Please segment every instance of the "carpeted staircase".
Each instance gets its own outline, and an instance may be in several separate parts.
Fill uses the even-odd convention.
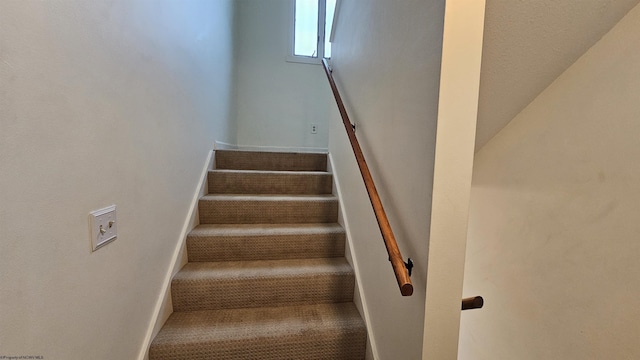
[[[149,360],[206,359],[292,359],[365,359],[366,327],[353,303],[354,279],[353,270],[344,258],[345,232],[337,222],[338,200],[332,193],[332,176],[327,171],[327,154],[219,151],[215,154],[216,169],[209,172],[208,180],[209,194],[200,199],[199,206],[200,225],[189,234],[187,240],[188,263],[173,278],[171,286],[173,312],[149,348]]]

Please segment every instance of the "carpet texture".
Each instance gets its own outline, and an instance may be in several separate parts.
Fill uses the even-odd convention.
[[[322,304],[292,307],[263,308],[184,312],[174,312],[156,338],[150,350],[150,359],[177,360],[189,359],[194,360],[228,359],[239,360],[353,360],[364,359],[364,350],[366,342],[366,333],[361,317],[352,302],[339,304]]]
[[[209,194],[201,199],[198,206],[200,223],[187,237],[187,254],[189,262],[174,276],[171,285],[173,312],[153,341],[149,350],[149,360],[210,359],[347,359],[352,360],[365,359],[366,327],[352,301],[355,282],[353,270],[344,257],[345,245],[345,231],[337,222],[338,199],[331,194],[332,178],[326,171],[327,161],[325,154],[230,151],[215,151],[216,170],[210,171],[208,179]]]
[[[269,223],[333,223],[337,222],[338,206],[338,199],[332,195],[228,195],[209,194],[201,198],[198,205],[201,224],[246,224]]]
[[[236,171],[228,170],[214,170],[209,172],[208,181],[209,191],[213,193],[226,194],[330,194],[332,190],[332,178],[330,174],[326,172],[296,171],[267,171],[245,170]]]
[[[341,257],[344,255],[345,235],[343,228],[339,225],[334,223],[320,224],[202,224],[192,231],[187,238],[187,250],[189,262],[212,261],[292,259]]]
[[[326,171],[327,167],[327,158],[326,154],[310,153],[293,153],[263,152],[243,151],[217,150],[215,154],[216,169],[247,170],[286,171]]]

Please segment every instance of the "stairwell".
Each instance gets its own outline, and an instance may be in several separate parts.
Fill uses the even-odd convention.
[[[212,359],[365,359],[366,327],[353,303],[355,277],[352,269],[344,257],[345,231],[337,222],[338,200],[332,193],[332,175],[327,172],[327,154],[258,152],[219,150],[215,155],[215,170],[210,171],[208,177],[209,193],[199,200],[200,225],[189,234],[187,240],[188,263],[174,276],[171,285],[173,312],[150,346],[149,360]]]

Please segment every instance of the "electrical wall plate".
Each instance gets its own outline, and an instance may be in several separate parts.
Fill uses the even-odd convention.
[[[92,251],[95,251],[117,238],[116,206],[114,205],[102,209],[90,212],[90,226],[92,247]]]

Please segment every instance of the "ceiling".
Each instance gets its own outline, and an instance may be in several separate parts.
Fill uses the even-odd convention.
[[[614,26],[627,12],[637,4],[640,0],[487,0],[480,92],[478,124],[476,138],[476,151],[484,145],[562,73]]]

